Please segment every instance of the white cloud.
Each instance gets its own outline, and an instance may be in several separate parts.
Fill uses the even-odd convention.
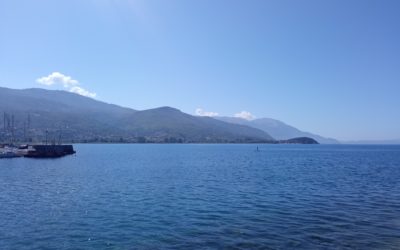
[[[81,84],[76,80],[69,76],[67,76],[59,72],[54,72],[50,74],[50,75],[39,78],[36,81],[37,83],[48,86],[57,85],[61,85],[70,92],[78,94],[84,96],[92,98],[96,97],[96,93],[92,92],[89,91],[77,85]]]
[[[72,86],[77,85],[80,83],[78,81],[73,79],[69,76],[67,76],[61,73],[57,72],[54,72],[49,75],[44,77],[38,78],[36,81],[40,84],[46,85],[49,86],[56,84],[61,84],[66,88]]]
[[[251,120],[255,119],[255,116],[250,113],[251,112],[246,111],[242,111],[233,115],[235,116],[233,117],[241,118],[247,120]]]
[[[195,111],[195,114],[199,116],[203,116],[214,117],[220,115],[217,112],[205,111],[201,108],[197,108]]]
[[[75,87],[71,87],[69,91],[73,93],[74,93],[84,96],[92,98],[95,98],[96,97],[96,93],[90,92],[78,86],[73,86]]]

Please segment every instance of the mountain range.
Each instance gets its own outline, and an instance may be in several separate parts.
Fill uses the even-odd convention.
[[[164,107],[140,111],[102,102],[75,94],[70,92],[39,89],[30,89],[20,90],[4,88],[0,88],[0,109],[4,114],[0,119],[3,127],[0,137],[4,142],[11,138],[32,141],[57,140],[61,137],[72,142],[148,142],[229,143],[275,142],[274,138],[264,131],[246,126],[224,122],[208,117],[198,117],[189,115],[170,107]]]
[[[323,143],[337,143],[336,140],[325,138],[298,130],[277,120],[266,118],[249,121],[240,118],[224,117],[215,118],[189,115],[171,107],[163,107],[139,111],[103,102],[76,94],[64,91],[40,89],[36,88],[19,90],[6,88],[0,88],[0,110],[3,114],[0,118],[0,141],[51,141],[62,140],[72,142],[138,142],[159,143],[163,142],[202,143],[284,143],[289,139],[299,137],[308,137]],[[308,139],[300,138],[286,143],[312,143]]]
[[[292,126],[288,125],[281,121],[269,118],[262,118],[258,119],[250,120],[234,117],[214,117],[217,119],[227,122],[244,125],[262,130],[268,133],[277,140],[287,140],[292,138],[303,137],[308,137],[313,139],[317,141],[322,144],[337,144],[340,142],[334,139],[323,137],[318,135],[307,132],[302,131]]]

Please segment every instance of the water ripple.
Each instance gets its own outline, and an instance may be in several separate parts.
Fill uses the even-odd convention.
[[[260,146],[261,152],[254,152],[254,145],[77,145],[78,156],[45,161],[20,158],[10,161],[0,161],[0,249],[276,249],[400,249],[400,146],[317,146],[268,145]]]

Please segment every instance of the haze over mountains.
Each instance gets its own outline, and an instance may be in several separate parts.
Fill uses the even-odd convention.
[[[322,144],[336,144],[340,142],[331,138],[327,138],[314,134],[308,132],[304,132],[292,126],[286,124],[278,120],[273,119],[269,118],[262,118],[258,119],[250,120],[234,117],[214,117],[217,119],[227,122],[244,125],[262,130],[267,132],[274,138],[278,140],[287,140],[292,138],[301,137],[307,137],[312,138]]]
[[[396,145],[400,145],[400,139],[394,139],[390,140],[368,140],[350,141],[344,141],[341,143],[350,144],[365,144],[363,145],[373,144]]]

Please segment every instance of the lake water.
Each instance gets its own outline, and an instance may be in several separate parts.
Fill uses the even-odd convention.
[[[256,152],[256,145],[75,145],[78,154],[58,159],[0,159],[0,249],[400,249],[400,146],[259,145],[260,151]]]

